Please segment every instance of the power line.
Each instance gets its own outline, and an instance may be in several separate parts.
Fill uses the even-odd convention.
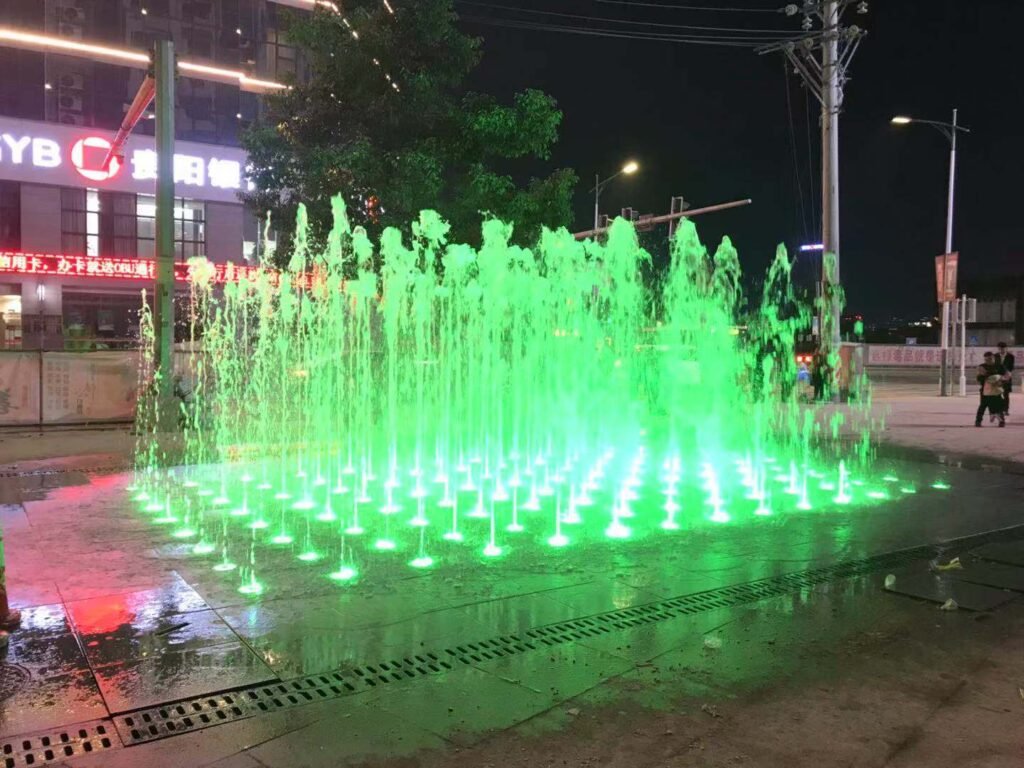
[[[652,2],[643,2],[636,0],[595,0],[595,2],[606,4],[625,6],[657,8],[659,9],[726,12],[753,13],[771,13],[775,14],[785,12],[782,8],[767,9],[759,8],[751,8],[704,6],[697,6],[682,4],[671,4]]]
[[[798,154],[792,110],[789,77],[786,60],[782,59],[786,98],[786,107],[794,169],[794,176],[797,188],[801,221],[803,226],[805,242],[808,238],[809,228],[804,202],[804,197],[798,158]]]
[[[691,30],[705,32],[734,32],[778,37],[778,35],[799,36],[794,30],[780,29],[755,29],[739,27],[725,27],[694,25],[675,24],[660,22],[639,21],[629,19],[573,14],[561,12],[539,10],[473,0],[456,0],[457,4],[489,8],[539,16],[547,16],[585,21],[640,26]]]
[[[599,37],[667,42],[684,44],[713,45],[730,47],[757,48],[764,44],[755,38],[734,36],[692,36],[620,31],[586,28],[575,26],[561,25],[487,17],[461,16],[464,21],[492,26]]]
[[[812,220],[820,222],[820,196],[816,193],[815,180],[815,175],[813,161],[814,155],[812,147],[811,126],[810,95],[805,87],[803,91],[805,104],[805,121],[808,157],[807,163],[809,182],[810,205],[812,216]]]

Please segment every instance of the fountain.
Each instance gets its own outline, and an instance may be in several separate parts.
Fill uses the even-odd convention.
[[[576,241],[567,231],[545,231],[532,251],[510,244],[511,226],[496,220],[484,221],[480,249],[447,241],[448,226],[436,212],[423,211],[406,242],[397,230],[385,230],[376,246],[360,227],[350,228],[341,199],[334,200],[335,225],[321,253],[306,243],[303,210],[290,267],[279,274],[264,264],[219,287],[211,265],[201,260],[192,264],[188,373],[196,396],[184,419],[184,455],[170,459],[152,430],[139,438],[133,493],[142,514],[175,527],[173,534],[247,595],[264,594],[260,565],[272,553],[288,552],[312,571],[344,585],[354,582],[384,558],[419,570],[455,563],[496,563],[522,552],[566,553],[586,546],[625,546],[635,537],[682,537],[699,526],[772,524],[780,515],[831,512],[879,503],[855,484],[857,474],[869,472],[867,441],[849,447],[796,398],[793,343],[809,315],[792,294],[789,259],[781,246],[743,328],[739,260],[728,238],[710,255],[689,220],[681,221],[671,247],[671,262],[657,291],[640,279],[649,259],[629,222],[614,221],[604,242]],[[140,421],[153,424],[155,404],[142,397]]]

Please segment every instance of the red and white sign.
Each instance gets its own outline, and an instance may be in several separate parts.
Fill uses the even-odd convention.
[[[870,344],[868,348],[867,364],[880,366],[939,367],[941,360],[941,350],[938,346],[892,345]],[[970,346],[966,348],[965,364],[969,381],[974,380],[970,377],[972,370],[983,362],[984,353],[988,351],[996,351],[994,346]],[[1024,349],[1014,348],[1007,351],[1013,352],[1017,360],[1024,359]],[[958,369],[960,349],[956,348],[950,352]]]
[[[73,187],[94,187],[102,190],[154,194],[157,174],[157,155],[152,137],[132,135],[123,149],[125,163],[115,157],[105,169],[103,163],[111,146],[112,131],[109,136],[98,130],[0,117],[0,179]],[[178,141],[173,162],[176,195],[197,200],[228,202],[239,202],[237,194],[245,188],[244,171],[247,161],[245,153],[237,148]]]

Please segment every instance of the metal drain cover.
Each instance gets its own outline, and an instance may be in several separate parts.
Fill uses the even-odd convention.
[[[4,700],[12,696],[22,689],[28,681],[30,677],[30,673],[24,668],[16,664],[4,663],[0,663],[0,700]]]

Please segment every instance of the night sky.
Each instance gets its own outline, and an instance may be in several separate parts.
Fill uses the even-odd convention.
[[[753,206],[694,219],[705,242],[712,248],[725,233],[733,239],[747,272],[762,272],[780,241],[791,247],[820,240],[820,136],[817,101],[791,73],[789,114],[782,54],[760,56],[750,49],[596,37],[494,26],[463,20],[463,29],[484,37],[484,60],[474,84],[502,96],[526,87],[541,88],[555,97],[565,114],[561,138],[550,165],[576,168],[581,178],[576,201],[576,229],[589,228],[593,204],[588,192],[596,172],[609,176],[629,157],[641,162],[641,173],[613,181],[602,195],[602,213],[616,213],[626,205],[647,213],[666,213],[671,195],[682,195],[696,207],[750,196]],[[949,143],[926,125],[890,126],[894,114],[949,121],[954,106],[971,132],[959,141],[954,249],[960,251],[963,275],[1024,274],[1024,217],[1021,188],[1024,111],[1021,99],[1020,31],[1024,26],[1024,2],[1013,0],[872,0],[866,16],[847,11],[843,21],[868,30],[852,64],[840,126],[841,258],[849,309],[879,321],[892,315],[920,317],[935,312],[934,259],[944,248]],[[585,0],[493,0],[494,5],[671,24],[799,30],[800,16],[636,7]],[[585,21],[522,15],[504,9],[457,3],[461,15],[585,26]],[[775,9],[785,4],[779,0],[645,0],[677,5]]]

